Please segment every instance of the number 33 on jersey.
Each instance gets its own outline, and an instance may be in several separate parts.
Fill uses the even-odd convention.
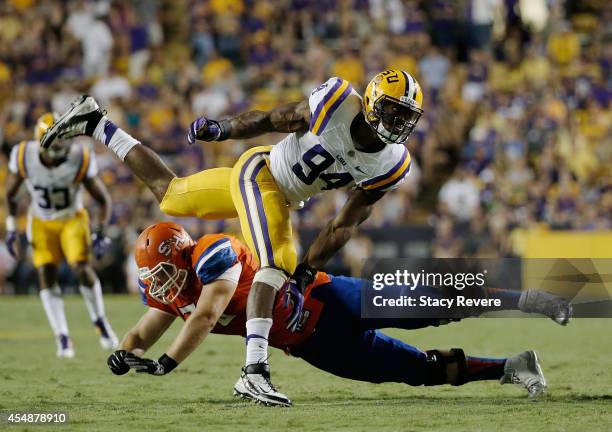
[[[30,210],[32,216],[44,220],[64,219],[73,215],[83,208],[81,186],[82,180],[97,176],[97,165],[93,154],[87,146],[75,144],[72,145],[65,161],[54,167],[47,167],[40,161],[39,146],[38,141],[30,141],[21,143],[12,149],[9,162],[9,170],[24,179],[32,199]]]
[[[351,136],[350,129],[353,120],[362,111],[362,99],[347,81],[334,77],[312,91],[309,98],[311,119],[308,132],[291,134],[273,147],[270,156],[272,174],[289,202],[304,201],[323,191],[345,187],[359,186],[364,189],[384,191],[393,189],[401,183],[409,172],[411,161],[407,148],[403,145],[388,145],[378,152],[366,153],[357,150]]]

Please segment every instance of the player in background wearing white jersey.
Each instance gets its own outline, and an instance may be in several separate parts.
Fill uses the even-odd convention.
[[[405,71],[389,70],[376,75],[369,84],[362,99],[347,81],[334,77],[313,90],[307,100],[283,105],[270,111],[250,111],[229,119],[217,121],[201,117],[192,123],[188,136],[189,142],[248,138],[271,132],[284,132],[290,134],[274,146],[258,147],[246,151],[232,168],[206,170],[185,178],[179,178],[150,150],[106,118],[92,97],[82,96],[48,131],[40,145],[50,146],[56,137],[69,137],[85,134],[106,145],[151,189],[160,202],[160,209],[170,215],[209,218],[239,217],[244,240],[258,258],[260,266],[249,294],[247,309],[247,344],[246,365],[234,389],[238,394],[258,400],[276,398],[285,406],[290,400],[272,387],[267,360],[267,341],[272,322],[272,310],[276,294],[291,276],[293,312],[287,322],[288,328],[298,332],[301,326],[304,287],[312,281],[316,272],[344,245],[370,213],[373,205],[388,191],[398,186],[410,171],[411,158],[404,144],[422,114],[422,92],[416,80]],[[300,203],[321,192],[339,188],[352,188],[351,193],[345,205],[321,232],[299,266],[293,239],[289,209],[301,207]]]
[[[55,147],[45,150],[40,147],[38,142],[43,133],[54,121],[53,114],[47,113],[39,118],[35,127],[35,140],[22,142],[12,149],[9,164],[9,175],[6,181],[6,198],[9,216],[6,221],[7,244],[12,255],[18,259],[23,257],[16,225],[18,192],[24,182],[31,198],[28,215],[27,237],[32,247],[32,260],[38,274],[41,301],[57,342],[57,356],[63,358],[74,358],[74,349],[69,334],[62,296],[58,281],[58,267],[65,258],[79,280],[79,289],[84,299],[90,317],[100,337],[100,345],[105,349],[114,349],[119,343],[105,315],[101,286],[91,262],[91,241],[97,258],[103,255],[110,240],[104,235],[104,228],[110,219],[111,207],[110,197],[103,183],[97,175],[97,166],[93,152],[85,145],[74,143],[70,140],[59,140]],[[93,224],[93,237],[90,233],[89,216],[82,202],[82,185],[86,188],[100,207]]]

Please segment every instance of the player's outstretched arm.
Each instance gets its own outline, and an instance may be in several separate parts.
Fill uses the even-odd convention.
[[[120,349],[139,355],[141,355],[153,345],[158,340],[174,321],[176,317],[167,313],[161,311],[154,308],[150,308],[132,329],[127,332],[120,344]]]
[[[236,289],[237,283],[229,280],[216,280],[213,282],[203,286],[201,293],[194,311],[187,320],[179,333],[177,337],[168,350],[166,354],[178,363],[180,363],[198,347],[210,333],[223,313],[230,301]]]
[[[228,139],[243,139],[255,137],[266,133],[275,132],[290,133],[308,130],[310,119],[310,111],[307,99],[282,105],[269,111],[251,111],[240,114],[234,117],[218,121],[200,117],[191,124],[188,134],[188,142],[192,144],[197,140],[210,141],[220,141]]]
[[[92,225],[93,231],[92,236],[93,250],[94,256],[98,259],[102,258],[105,254],[111,241],[105,233],[105,228],[108,224],[110,220],[112,211],[111,198],[106,187],[98,175],[84,179],[83,184],[94,200],[99,206],[99,210],[95,214]]]
[[[212,330],[228,304],[238,283],[225,280],[216,280],[203,287],[194,312],[189,316],[177,337],[167,352],[162,355],[159,359],[155,360],[140,357],[132,353],[126,353],[123,359],[126,365],[137,372],[160,376],[170,372],[199,346]]]
[[[385,191],[368,191],[361,189],[356,189],[351,195],[341,210],[321,231],[309,249],[303,261],[296,268],[290,280],[290,288],[287,292],[286,303],[291,299],[294,306],[286,323],[289,330],[293,332],[301,319],[303,303],[303,295],[307,286],[315,280],[316,271],[325,265],[337,251],[341,249],[356,231],[358,226],[369,217],[373,205],[384,195]]]
[[[153,308],[150,308],[133,328],[127,332],[122,341],[119,348],[108,357],[107,364],[110,370],[116,375],[121,375],[125,374],[130,370],[130,366],[126,362],[127,355],[141,355],[156,342],[169,327],[176,317],[169,314]]]
[[[303,263],[314,268],[321,268],[329,261],[337,251],[341,249],[356,231],[358,226],[369,217],[373,204],[382,198],[385,192],[377,191],[368,191],[361,189],[356,189],[351,195],[341,210],[326,226],[319,234],[309,249]]]
[[[23,182],[23,178],[17,174],[9,173],[6,180],[5,187],[6,193],[5,198],[8,209],[8,215],[6,221],[6,242],[9,251],[14,258],[20,258],[22,252],[19,244],[19,240],[17,232],[16,223],[17,209],[18,205],[17,200],[17,195]]]
[[[106,187],[98,175],[94,177],[86,178],[83,182],[83,184],[96,203],[99,205],[100,209],[95,215],[93,223],[94,230],[100,229],[108,224],[111,218],[112,204],[110,195]]]

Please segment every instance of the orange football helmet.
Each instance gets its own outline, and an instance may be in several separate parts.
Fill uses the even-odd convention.
[[[172,303],[184,288],[191,268],[191,252],[194,242],[182,226],[173,222],[162,222],[148,227],[141,233],[136,242],[135,249],[135,259],[138,266],[139,278],[147,283],[149,295],[156,300],[166,304]]]

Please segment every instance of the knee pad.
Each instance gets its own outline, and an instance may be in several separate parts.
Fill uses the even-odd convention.
[[[261,282],[273,287],[277,291],[279,291],[285,283],[287,281],[288,277],[284,271],[280,269],[273,267],[264,267],[259,270],[256,274],[253,281],[256,282]]]
[[[434,350],[426,351],[428,367],[427,368],[427,376],[424,384],[427,386],[446,384],[456,385],[455,386],[466,384],[467,380],[467,363],[463,350],[458,348],[454,348],[448,351]]]

